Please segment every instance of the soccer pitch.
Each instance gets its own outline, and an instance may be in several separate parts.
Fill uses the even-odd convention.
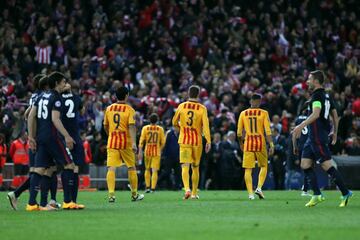
[[[79,192],[79,202],[86,204],[87,209],[79,211],[35,212],[25,212],[25,206],[28,195],[24,194],[21,198],[18,211],[11,210],[4,192],[0,192],[0,236],[1,240],[44,239],[54,240],[63,239],[89,240],[94,239],[199,239],[303,239],[359,239],[360,233],[360,203],[358,199],[360,195],[360,191],[355,191],[353,196],[346,208],[339,208],[339,191],[324,191],[326,201],[313,208],[303,207],[309,198],[300,196],[300,191],[265,191],[266,200],[260,200],[248,201],[246,191],[201,191],[199,200],[182,200],[182,192],[159,191],[153,194],[147,194],[142,202],[130,202],[130,192],[117,192],[117,203],[109,204],[106,198],[107,192]],[[58,193],[60,200],[62,193]]]

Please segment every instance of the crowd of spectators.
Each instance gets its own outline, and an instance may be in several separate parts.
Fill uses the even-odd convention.
[[[310,71],[321,68],[326,74],[326,87],[333,97],[340,117],[339,136],[338,144],[332,148],[334,154],[358,155],[360,150],[360,19],[360,6],[356,0],[289,1],[281,0],[270,1],[218,0],[115,0],[111,1],[91,0],[30,0],[26,1],[6,0],[0,2],[0,84],[0,129],[8,144],[17,137],[25,127],[24,114],[32,90],[32,77],[39,72],[47,73],[56,70],[66,74],[71,80],[73,90],[81,95],[85,108],[80,117],[80,129],[86,132],[92,147],[94,164],[104,165],[106,140],[102,130],[103,109],[114,101],[114,89],[125,84],[131,91],[130,104],[136,109],[138,129],[144,124],[150,113],[158,112],[162,123],[168,130],[174,110],[178,104],[186,99],[186,91],[191,84],[201,85],[201,101],[208,109],[212,135],[220,138],[226,148],[233,148],[232,144],[227,144],[230,131],[236,131],[237,120],[240,112],[249,106],[249,97],[254,91],[263,95],[263,108],[269,111],[273,127],[281,137],[287,139],[296,117],[309,96],[305,82]],[[218,173],[216,161],[221,161],[221,158],[208,157],[206,177]],[[275,159],[285,166],[289,157],[283,152]],[[236,153],[235,161],[242,154]]]

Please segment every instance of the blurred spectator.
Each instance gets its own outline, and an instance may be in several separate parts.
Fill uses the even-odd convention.
[[[15,189],[19,186],[24,182],[26,181],[29,170],[29,154],[28,156],[29,146],[27,136],[27,132],[23,131],[18,139],[14,140],[11,144],[9,152],[9,155],[12,160],[14,164],[14,173],[13,180],[11,184],[11,188]]]
[[[5,138],[4,134],[0,133],[0,190],[4,190],[3,183],[3,175],[2,173],[6,162],[7,154],[8,154],[7,147],[5,143]]]
[[[88,140],[86,138],[86,132],[81,132],[81,138],[83,142],[83,145],[85,153],[85,164],[80,166],[79,167],[80,187],[81,188],[89,188],[91,183],[89,171],[89,165],[92,161],[92,154],[90,144]]]
[[[285,176],[286,152],[287,148],[286,144],[286,140],[284,136],[280,135],[278,128],[275,128],[272,130],[273,134],[273,140],[275,148],[274,150],[274,154],[271,158],[270,156],[270,161],[272,168],[274,178],[275,188],[277,190],[279,190],[284,189],[285,185],[284,186]]]

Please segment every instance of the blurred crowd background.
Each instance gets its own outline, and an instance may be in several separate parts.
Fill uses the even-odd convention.
[[[289,134],[296,118],[309,96],[305,82],[310,71],[317,69],[323,70],[327,76],[325,86],[335,100],[340,120],[338,143],[332,147],[333,154],[360,155],[360,5],[357,0],[289,1],[282,0],[268,1],[220,0],[115,0],[111,1],[91,0],[26,0],[2,0],[0,4],[0,88],[0,136],[8,146],[26,129],[24,115],[33,89],[32,78],[38,73],[62,72],[70,78],[73,91],[80,94],[84,107],[79,120],[81,130],[85,132],[92,151],[92,163],[100,166],[106,163],[106,137],[102,129],[103,111],[108,105],[115,101],[114,90],[125,84],[131,91],[129,102],[136,110],[138,133],[147,120],[150,113],[159,113],[161,123],[167,130],[171,130],[171,119],[178,104],[186,99],[188,87],[193,84],[201,85],[200,101],[208,108],[214,150],[202,160],[201,188],[238,188],[241,184],[241,153],[235,134],[239,113],[249,106],[249,98],[254,91],[263,95],[262,108],[269,110],[276,147],[275,156],[270,159],[276,189],[285,188],[287,172],[299,168],[299,162],[289,149]],[[178,167],[171,156],[176,156],[177,148],[170,144],[163,157],[163,186],[176,188],[179,183]],[[170,132],[168,140],[176,142],[176,133]]]

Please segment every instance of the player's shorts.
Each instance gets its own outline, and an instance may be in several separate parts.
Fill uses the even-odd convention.
[[[85,164],[85,152],[83,146],[82,140],[79,138],[80,139],[75,139],[74,138],[75,142],[74,146],[72,150],[70,150],[73,160],[73,161],[77,166],[81,166]]]
[[[35,156],[35,167],[40,168],[47,168],[55,165],[54,160],[59,166],[64,166],[68,164],[73,163],[72,156],[70,151],[67,147],[66,149],[65,143],[61,138],[57,137],[52,142],[40,143],[37,144],[37,148]]]
[[[329,148],[328,143],[323,143],[321,142],[317,144],[318,143],[313,143],[312,141],[308,140],[305,144],[303,149],[301,158],[304,159],[304,158],[308,159],[312,159],[314,161],[321,163],[323,162],[331,159],[331,152]]]
[[[125,164],[128,168],[133,167],[135,167],[135,154],[133,150],[129,148],[125,149],[120,149],[122,150],[108,148],[107,151],[107,166],[110,167],[119,167]]]
[[[245,151],[243,155],[243,159],[242,166],[244,168],[255,168],[255,166],[256,160],[259,167],[267,167],[268,165],[268,156],[267,151],[265,148],[264,150],[259,152],[255,152]]]
[[[160,168],[160,156],[146,156],[144,157],[145,167],[146,169],[150,169],[150,168],[159,170]]]
[[[199,166],[201,158],[203,147],[202,145],[196,146],[188,146],[180,145],[180,163],[188,163],[192,164],[196,166]]]
[[[29,171],[29,167],[28,165],[18,164],[14,164],[14,175],[17,176],[22,176],[27,175]]]

